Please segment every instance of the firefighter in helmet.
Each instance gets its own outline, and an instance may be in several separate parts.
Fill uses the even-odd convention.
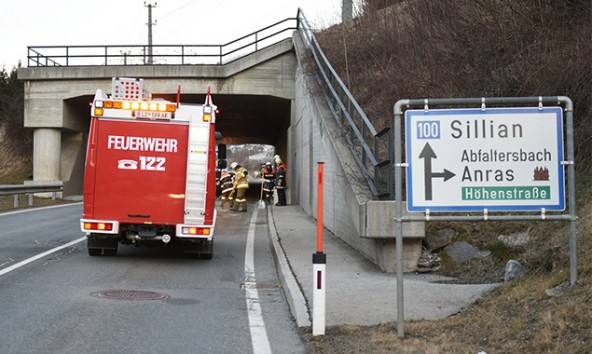
[[[235,174],[231,169],[226,169],[221,172],[220,180],[221,196],[221,206],[224,210],[228,204],[232,205],[233,196],[231,192],[232,192],[234,184],[233,183],[233,179]]]
[[[231,169],[235,172],[233,190],[233,194],[236,193],[236,196],[234,200],[234,205],[232,210],[236,211],[240,211],[247,212],[247,203],[245,195],[247,190],[249,187],[247,176],[248,176],[248,170],[240,165],[236,162],[231,163]]]
[[[276,181],[275,186],[278,198],[278,202],[274,205],[279,206],[286,206],[286,199],[285,190],[287,187],[287,170],[286,166],[281,159],[279,155],[275,155],[274,160],[276,167]]]
[[[275,170],[273,167],[271,162],[266,162],[262,170],[263,186],[262,186],[265,197],[271,203],[273,197],[276,174]]]

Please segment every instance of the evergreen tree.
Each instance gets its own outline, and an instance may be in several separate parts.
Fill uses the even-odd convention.
[[[24,128],[24,86],[22,81],[19,81],[17,75],[20,64],[17,68],[13,68],[9,73],[5,68],[0,69],[0,133],[3,133],[2,140],[4,147],[8,147],[15,153],[24,158],[29,159],[32,151],[32,130]]]

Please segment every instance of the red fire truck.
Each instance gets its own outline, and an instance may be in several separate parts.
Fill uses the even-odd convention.
[[[213,240],[216,216],[215,205],[215,168],[216,160],[215,117],[216,107],[212,102],[208,88],[205,104],[179,104],[179,90],[176,103],[152,98],[145,89],[143,80],[132,78],[112,78],[112,95],[107,95],[101,90],[97,90],[91,109],[91,120],[86,159],[84,185],[84,206],[81,230],[86,233],[89,256],[117,255],[118,244],[155,245],[180,244],[185,254],[202,258],[211,259],[213,255]]]

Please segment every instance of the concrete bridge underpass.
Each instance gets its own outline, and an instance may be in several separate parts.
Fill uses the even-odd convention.
[[[378,201],[366,186],[342,132],[321,92],[318,81],[308,75],[301,64],[310,55],[309,42],[312,31],[303,35],[303,16],[300,12],[297,27],[288,27],[288,36],[269,45],[258,47],[246,55],[224,62],[222,56],[218,64],[202,65],[181,65],[159,64],[156,60],[148,65],[115,65],[108,63],[93,65],[69,65],[66,56],[58,56],[48,59],[35,50],[32,64],[29,56],[29,67],[19,69],[18,76],[25,84],[25,126],[34,130],[33,182],[62,181],[65,195],[81,195],[82,191],[86,145],[90,120],[90,104],[97,89],[110,93],[112,77],[143,77],[147,89],[156,97],[161,97],[172,101],[176,99],[177,86],[181,84],[181,101],[185,103],[203,103],[209,85],[215,105],[221,109],[217,119],[217,129],[223,136],[222,144],[242,144],[247,143],[272,145],[288,164],[288,203],[300,205],[305,212],[314,217],[317,213],[316,168],[319,161],[325,162],[324,207],[324,226],[387,272],[395,272],[394,201]],[[415,271],[421,251],[421,239],[424,235],[424,223],[407,223],[404,227],[403,259],[404,271]],[[38,63],[53,63],[52,67]],[[66,60],[65,65],[60,65],[60,60]]]

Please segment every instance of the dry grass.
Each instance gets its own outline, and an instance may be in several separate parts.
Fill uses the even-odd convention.
[[[14,196],[12,195],[7,196],[0,196],[0,211],[5,211],[44,206],[61,204],[65,204],[72,203],[70,200],[58,199],[35,197],[33,199],[33,204],[29,205],[29,195],[18,195],[18,207],[14,209]]]
[[[319,40],[327,57],[378,130],[391,126],[393,105],[400,99],[479,97],[510,97],[566,95],[573,100],[576,131],[576,145],[580,158],[590,156],[591,147],[589,122],[592,115],[591,102],[592,63],[589,59],[592,54],[591,28],[592,18],[592,0],[518,0],[509,2],[502,0],[420,0],[408,1],[386,0],[366,0],[367,16],[358,18],[346,26],[336,26],[319,34]],[[396,4],[393,8],[377,11],[371,11],[385,4]]]
[[[325,337],[312,337],[307,330],[304,335],[309,342],[311,353],[476,353],[483,351],[490,353],[590,353],[592,349],[592,318],[590,294],[591,289],[579,283],[565,296],[558,298],[546,298],[540,278],[534,277],[518,281],[518,285],[511,284],[507,285],[497,293],[479,301],[468,309],[457,315],[441,321],[408,321],[405,325],[405,339],[398,338],[396,323],[389,323],[376,326],[363,327],[353,326],[337,326],[328,328]],[[555,283],[547,280],[545,284]]]
[[[592,115],[592,63],[589,58],[592,51],[592,1],[551,0],[506,2],[499,0],[417,0],[413,1],[381,0],[366,0],[367,16],[356,20],[348,26],[337,26],[318,35],[325,53],[343,80],[348,83],[355,97],[378,129],[388,126],[392,120],[392,106],[399,99],[410,98],[567,95],[575,102],[576,181],[578,218],[577,235],[578,281],[564,296],[550,297],[545,291],[569,280],[568,222],[529,222],[429,223],[429,229],[451,228],[458,232],[457,239],[469,242],[482,250],[491,250],[493,258],[456,264],[444,254],[442,272],[468,282],[498,281],[508,259],[518,259],[530,269],[526,276],[509,282],[456,315],[440,321],[406,321],[404,339],[398,338],[396,322],[367,327],[353,326],[328,327],[325,337],[312,337],[308,328],[302,331],[312,353],[503,353],[592,353],[592,169],[588,167],[591,154],[589,119]],[[526,247],[509,247],[496,243],[497,235],[528,231],[532,239]],[[397,5],[395,9],[380,10],[386,5]]]
[[[529,245],[529,250],[523,254],[523,261],[533,265],[525,277],[509,282],[456,315],[440,321],[405,321],[405,339],[398,338],[396,322],[373,326],[337,326],[328,328],[324,337],[313,337],[308,329],[303,330],[303,335],[308,342],[310,353],[477,353],[481,351],[488,353],[571,353],[592,354],[592,237],[592,197],[592,185],[582,186],[579,202],[579,213],[577,254],[578,266],[578,281],[564,296],[549,297],[544,291],[567,281],[569,277],[569,259],[566,224],[542,223],[530,228],[534,239]],[[542,264],[538,259],[550,249],[559,255],[554,261]],[[456,264],[455,274],[469,274],[471,264]],[[487,242],[474,235],[477,242]],[[589,171],[580,174],[588,175]]]

